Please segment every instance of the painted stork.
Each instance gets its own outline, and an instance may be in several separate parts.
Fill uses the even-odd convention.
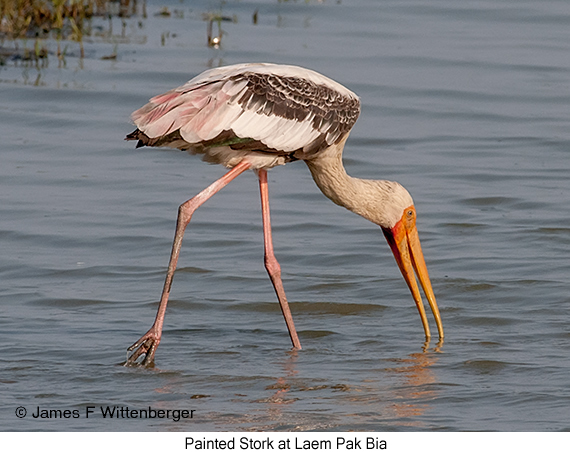
[[[259,63],[235,65],[208,70],[180,87],[154,97],[144,106],[131,115],[136,128],[125,140],[137,140],[137,146],[156,146],[176,148],[201,155],[206,162],[221,164],[230,170],[225,175],[179,207],[176,231],[166,278],[155,321],[150,330],[127,350],[131,352],[126,364],[135,364],[142,355],[142,365],[152,364],[161,338],[165,312],[185,230],[197,208],[239,175],[247,170],[254,170],[259,178],[265,250],[265,266],[276,292],[294,349],[301,348],[282,283],[280,266],[274,255],[271,234],[267,179],[267,169],[300,159],[306,163],[317,186],[332,201],[380,226],[410,289],[419,312],[427,340],[430,336],[427,318],[416,279],[416,273],[435,318],[440,338],[444,335],[438,308],[426,267],[416,227],[416,213],[411,195],[399,183],[383,180],[366,180],[350,177],[342,164],[342,152],[351,129],[359,116],[361,102],[355,94],[340,84],[314,71],[294,66]]]

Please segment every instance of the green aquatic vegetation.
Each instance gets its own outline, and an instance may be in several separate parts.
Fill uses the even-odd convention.
[[[96,17],[109,19],[110,24],[112,17],[129,17],[137,13],[137,0],[121,0],[117,1],[103,0],[0,0],[0,49],[6,40],[14,42],[13,56],[24,61],[32,60],[36,62],[47,58],[48,52],[41,40],[48,39],[55,39],[57,43],[56,55],[60,63],[64,63],[67,46],[62,45],[62,41],[69,40],[78,42],[80,58],[84,58],[85,54],[83,42],[85,36],[90,36],[92,32],[91,20]],[[35,39],[34,50],[29,50],[26,45],[28,39]],[[24,49],[20,52],[17,41],[23,42]],[[9,52],[5,51],[1,53],[5,59]],[[143,3],[143,12],[147,6]]]
[[[137,7],[137,0],[121,0],[117,3],[109,0],[1,0],[0,5],[0,36],[11,40],[33,37],[45,37],[52,34],[62,39],[80,40],[86,31],[86,22],[97,16],[101,17],[112,16],[127,17],[136,13]]]

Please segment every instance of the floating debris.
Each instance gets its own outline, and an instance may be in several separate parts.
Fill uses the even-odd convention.
[[[112,53],[101,57],[101,60],[116,60],[117,58],[117,52],[118,46],[116,43]]]
[[[171,13],[168,7],[167,6],[163,6],[158,12],[154,14],[157,17],[161,17],[159,16],[166,17],[170,17],[171,15]]]

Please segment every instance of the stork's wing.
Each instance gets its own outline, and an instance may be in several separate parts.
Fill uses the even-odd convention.
[[[151,139],[165,136],[177,132],[190,146],[207,145],[212,146],[221,141],[225,143],[247,139],[264,145],[265,149],[289,153],[300,151],[307,157],[323,148],[340,141],[352,128],[360,112],[360,102],[356,95],[341,85],[315,72],[292,66],[261,64],[247,64],[214,69],[204,73],[180,87],[151,99],[147,105],[133,113],[132,118],[139,129]]]

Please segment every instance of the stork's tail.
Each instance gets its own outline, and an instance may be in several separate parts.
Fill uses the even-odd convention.
[[[125,140],[129,141],[134,140],[138,140],[137,145],[136,143],[136,148],[138,148],[149,145],[152,145],[151,141],[152,141],[145,133],[141,131],[137,128],[136,130],[129,134],[125,137]]]

